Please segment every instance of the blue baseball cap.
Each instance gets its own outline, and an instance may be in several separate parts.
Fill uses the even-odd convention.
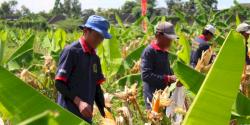
[[[100,16],[94,15],[93,15],[89,17],[85,24],[80,25],[79,28],[83,30],[85,28],[89,28],[98,32],[106,39],[110,39],[112,38],[111,34],[108,33],[108,30],[110,26],[109,22],[104,18]]]

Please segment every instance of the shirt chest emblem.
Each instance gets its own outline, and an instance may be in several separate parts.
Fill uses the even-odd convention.
[[[97,64],[95,62],[93,65],[93,72],[96,73],[97,73]]]

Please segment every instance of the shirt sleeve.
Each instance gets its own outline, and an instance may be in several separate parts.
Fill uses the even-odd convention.
[[[102,72],[101,63],[100,65],[100,60],[98,57],[97,70],[97,84],[100,85],[105,82],[105,78]]]
[[[60,57],[59,61],[58,68],[55,79],[57,80],[61,80],[62,81],[67,82],[70,75],[72,71],[73,67],[75,64],[75,58],[74,58],[75,56],[71,50],[70,48],[65,48],[61,54]]]
[[[155,74],[153,71],[153,64],[152,60],[154,60],[153,53],[152,51],[148,50],[144,50],[144,51],[141,57],[141,66],[142,80],[150,84],[164,84],[168,79],[169,78],[165,75],[163,75]]]

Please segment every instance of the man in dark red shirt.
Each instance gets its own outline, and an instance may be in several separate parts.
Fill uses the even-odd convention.
[[[192,43],[192,48],[191,57],[191,61],[190,59],[191,66],[195,67],[198,61],[201,57],[202,56],[202,52],[203,52],[209,49],[210,45],[209,41],[213,38],[216,30],[214,26],[210,25],[207,25],[204,29],[201,35],[196,38],[195,39]]]
[[[178,38],[175,34],[174,27],[171,23],[167,22],[161,22],[157,25],[155,37],[157,39],[153,41],[152,40],[151,44],[146,47],[143,52],[141,56],[141,75],[143,83],[143,93],[147,109],[151,109],[150,105],[147,101],[148,99],[151,103],[153,97],[153,93],[157,90],[164,90],[166,86],[168,86],[172,83],[176,81],[176,77],[173,75],[168,58],[168,54],[167,50],[171,45],[172,41]]]
[[[109,28],[109,24],[107,20],[100,16],[92,15],[87,20],[86,24],[80,26],[84,33],[82,37],[78,41],[74,42],[66,47],[64,49],[60,56],[57,73],[55,78],[56,80],[55,84],[58,91],[60,92],[58,98],[58,103],[62,106],[81,118],[90,123],[91,123],[92,119],[93,105],[95,101],[102,115],[105,116],[104,109],[105,105],[104,104],[104,97],[101,88],[100,84],[105,80],[101,70],[100,60],[98,56],[96,55],[95,50],[100,43],[105,39],[103,38],[110,39],[111,35],[107,32]]]

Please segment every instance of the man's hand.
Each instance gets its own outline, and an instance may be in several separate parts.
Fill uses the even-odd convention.
[[[178,87],[182,87],[183,86],[181,82],[179,80],[176,85]]]
[[[74,100],[74,102],[78,107],[80,112],[83,116],[88,118],[92,117],[92,107],[87,103],[83,101],[78,97],[76,96]]]
[[[176,82],[176,76],[174,75],[168,76],[169,78],[169,82],[170,84]]]

